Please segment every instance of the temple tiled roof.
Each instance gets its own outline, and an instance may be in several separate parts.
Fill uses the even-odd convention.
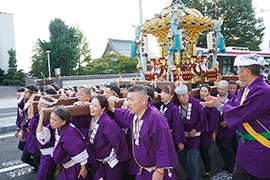
[[[128,57],[130,57],[131,51],[131,46],[133,41],[131,40],[127,40],[111,39],[109,37],[108,41],[107,46],[102,56],[103,59],[107,53],[118,53],[124,55]],[[148,53],[148,58],[153,59],[151,58],[156,58],[159,56],[157,56],[150,51]]]

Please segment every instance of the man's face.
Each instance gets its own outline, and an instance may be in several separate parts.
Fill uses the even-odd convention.
[[[90,95],[85,92],[87,91],[82,90],[78,90],[77,96],[79,101],[84,102],[86,102],[90,100]]]
[[[223,85],[218,85],[218,89],[216,90],[218,90],[218,94],[221,96],[227,95],[226,94],[228,90],[228,87]]]
[[[188,92],[186,92],[182,94],[178,94],[177,97],[178,99],[182,105],[187,105],[189,100],[189,96]]]
[[[233,94],[235,94],[237,90],[237,85],[235,84],[229,84],[229,92]]]
[[[146,104],[147,106],[146,97],[142,97],[139,93],[135,92],[129,92],[127,96],[128,106],[131,114],[138,114],[145,106]]]
[[[244,72],[241,72],[241,70],[239,66],[237,66],[238,70],[237,72],[239,77],[240,82],[241,81],[244,81],[245,80],[246,68],[242,71]]]
[[[27,99],[29,99],[31,96],[31,94],[29,90],[27,89],[26,89],[24,94],[24,98]]]

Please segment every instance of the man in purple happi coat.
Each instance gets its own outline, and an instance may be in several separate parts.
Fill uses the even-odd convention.
[[[136,177],[137,180],[140,179],[144,180],[147,179],[177,179],[172,167],[177,167],[177,160],[174,146],[169,127],[166,118],[158,111],[148,106],[147,96],[147,92],[144,86],[138,85],[134,85],[128,89],[128,97],[127,95],[129,109],[115,109],[112,104],[110,100],[110,110],[115,112],[115,119],[118,124],[122,127],[126,126],[130,128],[131,141],[133,158],[139,167]]]
[[[226,163],[223,169],[229,173],[232,173],[234,168],[234,154],[232,144],[234,135],[236,131],[236,129],[234,128],[228,127],[226,122],[224,119],[223,112],[220,112],[219,119],[219,132],[217,133],[217,137],[216,142],[219,149],[219,151],[225,163]],[[232,98],[236,96],[228,91],[229,85],[228,81],[222,80],[218,83],[217,87],[218,93],[217,99],[218,98],[225,104]]]
[[[255,54],[250,54],[236,57],[234,65],[238,67],[238,74],[241,81],[245,81],[248,85],[234,98],[233,98],[224,105],[217,98],[209,96],[203,105],[211,107],[217,107],[218,110],[223,112],[224,118],[229,128],[230,127],[238,127],[238,133],[240,136],[235,165],[233,175],[233,180],[254,179],[270,179],[270,138],[270,106],[268,105],[270,101],[270,87],[263,80],[263,76],[260,76],[260,66],[267,64],[263,57]]]
[[[198,161],[199,155],[200,139],[201,131],[208,131],[208,124],[207,124],[203,106],[200,103],[198,99],[196,99],[189,95],[188,91],[187,86],[182,84],[175,89],[179,102],[175,102],[178,106],[184,124],[184,128],[187,142],[184,144],[184,148],[182,151],[178,151],[179,159],[180,162],[183,167],[188,178],[192,180],[197,180],[199,172],[199,163]],[[189,154],[189,163],[187,160],[188,151],[190,151]]]

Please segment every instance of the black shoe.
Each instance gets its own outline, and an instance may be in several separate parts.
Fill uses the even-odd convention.
[[[210,172],[204,172],[202,175],[202,177],[206,179],[210,179],[211,177],[211,176]]]
[[[228,170],[230,166],[227,164],[223,167],[224,172],[225,171],[227,171]]]
[[[234,166],[230,166],[227,170],[228,173],[232,174],[234,169]]]

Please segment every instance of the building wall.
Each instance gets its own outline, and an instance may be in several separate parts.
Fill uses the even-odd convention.
[[[0,68],[6,71],[7,73],[8,67],[9,55],[7,51],[11,48],[15,49],[15,44],[14,31],[13,18],[13,14],[9,13],[1,13],[0,11]]]
[[[95,85],[99,85],[103,83],[104,84],[111,84],[109,83],[114,82],[120,79],[118,78],[109,78],[107,79],[94,79],[78,80],[62,80],[62,84],[63,88],[68,87],[70,87],[82,85],[88,85],[90,86]],[[129,77],[127,78],[122,78],[123,81],[130,81],[135,77],[131,78],[133,77]]]

